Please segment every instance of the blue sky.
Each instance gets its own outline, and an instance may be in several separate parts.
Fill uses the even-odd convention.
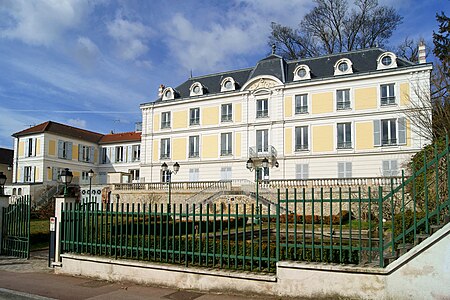
[[[176,86],[188,78],[192,69],[193,76],[252,66],[271,51],[266,41],[270,33],[270,22],[274,21],[285,25],[296,26],[301,18],[314,4],[312,0],[210,0],[124,1],[90,0],[0,0],[0,147],[13,148],[11,134],[37,124],[51,120],[103,133],[134,130],[134,123],[141,120],[139,104],[156,100],[159,85]],[[434,15],[438,11],[444,11],[449,14],[450,0],[378,0],[382,4],[393,5],[405,19],[390,40],[390,44],[394,46],[406,37],[415,38],[423,37],[431,46],[432,32],[438,30]]]

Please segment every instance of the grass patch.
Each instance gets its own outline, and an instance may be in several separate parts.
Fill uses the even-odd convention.
[[[49,223],[50,223],[49,219],[39,220],[41,219],[34,219],[30,220],[30,250],[37,250],[47,248],[49,245],[49,239],[50,235],[49,230]]]

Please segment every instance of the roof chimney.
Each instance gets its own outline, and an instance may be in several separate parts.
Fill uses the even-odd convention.
[[[419,55],[418,53],[419,59],[419,63],[421,64],[426,63],[426,49],[425,45],[423,41],[421,41],[418,48]]]
[[[158,90],[158,97],[161,98],[163,94],[163,92],[165,88],[166,87],[162,84],[160,84],[160,86]]]

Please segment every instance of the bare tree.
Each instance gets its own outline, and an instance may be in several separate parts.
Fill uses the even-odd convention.
[[[317,5],[300,21],[299,28],[295,29],[275,23],[271,25],[272,30],[268,43],[277,45],[278,53],[289,59],[295,59],[352,50],[384,45],[401,22],[402,18],[393,7],[380,6],[377,0],[355,0],[353,9],[350,10],[346,0],[315,0]]]
[[[445,15],[442,11],[441,14],[436,14],[436,18],[439,23],[439,29],[438,33],[433,32],[433,42],[435,46],[434,53],[437,58],[439,58],[442,63],[443,69],[446,74],[446,76],[450,76],[450,18]]]

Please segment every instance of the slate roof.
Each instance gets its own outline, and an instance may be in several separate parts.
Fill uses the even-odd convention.
[[[7,166],[12,166],[13,162],[13,156],[14,152],[12,149],[0,148],[0,164],[9,165]]]
[[[105,135],[98,133],[86,130],[63,124],[51,121],[48,121],[43,123],[21,131],[13,134],[12,136],[17,138],[23,136],[32,135],[32,134],[48,132],[67,137],[74,138],[94,143],[102,143],[104,144],[109,143],[121,142],[136,141],[140,141],[141,136],[141,132],[133,132],[110,134]]]
[[[234,91],[221,92],[221,83],[224,78],[231,77],[239,84],[236,88],[237,91],[248,81],[260,75],[271,75],[276,77],[282,82],[286,84],[293,82],[295,68],[299,65],[307,65],[311,71],[311,80],[330,78],[334,78],[334,66],[337,61],[343,58],[347,58],[352,62],[353,74],[345,75],[339,75],[339,77],[352,76],[372,72],[382,72],[377,69],[377,58],[383,53],[388,51],[378,48],[365,49],[342,53],[334,54],[312,58],[308,58],[291,61],[286,61],[278,55],[272,54],[264,58],[257,63],[255,67],[190,78],[180,85],[174,88],[178,95],[176,99],[197,98],[203,96],[190,96],[190,88],[193,83],[199,82],[206,87],[206,95],[210,94],[229,93]],[[416,64],[397,57],[397,69],[416,65]],[[162,101],[161,97],[153,102],[158,103]]]

